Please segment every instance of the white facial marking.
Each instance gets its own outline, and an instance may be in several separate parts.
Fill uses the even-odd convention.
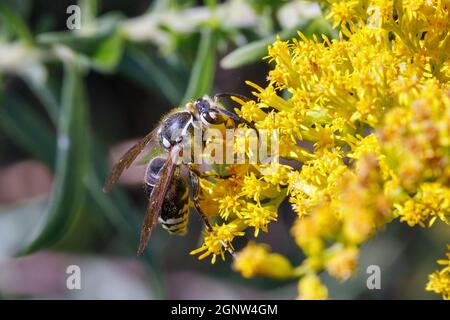
[[[163,146],[166,148],[170,148],[171,146],[170,141],[169,141],[165,138],[163,136],[162,140]]]
[[[211,124],[204,118],[203,113],[200,117],[201,121],[204,125],[208,126]]]

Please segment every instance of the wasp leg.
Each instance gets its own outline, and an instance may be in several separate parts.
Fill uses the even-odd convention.
[[[226,116],[232,120],[233,120],[234,128],[235,128],[240,124],[244,124],[248,127],[254,130],[255,130],[258,140],[259,142],[259,133],[253,122],[250,122],[244,119],[238,115],[233,111],[218,107],[213,109]],[[250,99],[244,96],[238,94],[224,93],[219,93],[214,96],[214,101],[218,101],[218,98],[223,97],[230,97],[235,96],[239,98],[244,101],[249,101]]]
[[[189,170],[198,177],[203,178],[208,178],[225,179],[230,177],[232,175],[220,175],[219,173],[215,172],[210,172],[212,171],[206,172],[201,172],[196,168],[192,166],[188,165]]]
[[[235,129],[239,124],[244,124],[248,127],[254,130],[259,142],[259,134],[258,130],[255,126],[254,123],[248,121],[242,118],[235,113],[221,108],[216,108],[215,110],[220,113],[228,117],[233,120],[234,126]]]
[[[191,183],[193,200],[196,210],[199,214],[204,222],[208,232],[212,234],[213,236],[217,237],[207,217],[204,213],[200,206],[199,201],[199,179],[197,175],[194,171],[189,170],[190,181]],[[235,253],[233,249],[226,243],[224,241],[220,240],[221,243],[224,248],[235,258]]]
[[[217,111],[222,114],[228,117],[234,121],[235,123],[235,127],[237,127],[237,124],[244,124],[251,128],[255,130],[257,130],[253,123],[250,122],[244,119],[235,113],[221,108],[217,108]]]
[[[221,98],[226,97],[231,99],[232,101],[231,97],[236,97],[245,102],[251,101],[251,99],[245,96],[240,94],[230,93],[225,92],[223,93],[217,93],[213,98],[216,102]],[[268,106],[265,107],[261,107],[261,111],[262,110],[267,113],[272,111],[277,112],[279,111],[275,108]]]
[[[250,122],[237,115],[234,111],[230,111],[225,109],[219,108],[218,112],[219,112],[225,115],[230,118],[237,124],[241,124],[241,123],[245,124],[251,128],[256,130],[253,123]],[[217,93],[213,98],[216,103],[220,99],[218,98],[226,97],[230,98],[234,96],[246,102],[251,100],[249,98],[239,94],[227,93]]]

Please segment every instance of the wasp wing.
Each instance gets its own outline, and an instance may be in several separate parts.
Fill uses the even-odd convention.
[[[151,193],[141,232],[140,243],[139,242],[138,254],[141,254],[144,250],[149,240],[153,230],[158,221],[162,208],[165,196],[174,174],[180,150],[180,147],[174,146],[171,150],[165,163],[161,170],[160,178],[158,180]]]
[[[134,161],[137,157],[147,145],[151,141],[155,138],[157,132],[157,128],[148,134],[128,150],[114,166],[111,171],[111,172],[105,181],[103,191],[107,192],[111,191],[114,185],[120,177],[125,169],[129,168]]]

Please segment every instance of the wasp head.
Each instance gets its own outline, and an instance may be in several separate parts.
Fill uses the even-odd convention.
[[[207,126],[221,124],[225,122],[225,120],[217,109],[216,103],[210,98],[205,96],[199,99],[194,102],[194,105],[203,124]]]

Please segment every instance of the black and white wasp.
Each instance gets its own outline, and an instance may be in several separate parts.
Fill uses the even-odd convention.
[[[109,193],[125,169],[132,164],[147,145],[156,140],[167,155],[166,157],[156,156],[148,162],[144,180],[149,192],[149,202],[142,227],[138,255],[143,252],[158,221],[171,233],[182,234],[186,232],[190,205],[189,185],[191,187],[192,202],[205,223],[207,230],[212,232],[211,225],[199,205],[199,177],[201,173],[187,165],[177,163],[184,143],[188,143],[193,132],[195,123],[203,123],[202,129],[210,126],[222,124],[231,121],[235,127],[240,124],[244,124],[249,127],[256,130],[253,124],[240,117],[235,113],[226,109],[218,100],[223,97],[237,97],[245,102],[248,98],[235,94],[222,93],[216,95],[212,98],[205,96],[193,102],[189,102],[183,107],[177,108],[172,111],[161,120],[155,129],[148,134],[127,151],[114,166],[104,185],[104,191]],[[181,166],[187,167],[189,174],[187,179],[181,173]],[[231,249],[224,244],[225,248],[232,253]]]

